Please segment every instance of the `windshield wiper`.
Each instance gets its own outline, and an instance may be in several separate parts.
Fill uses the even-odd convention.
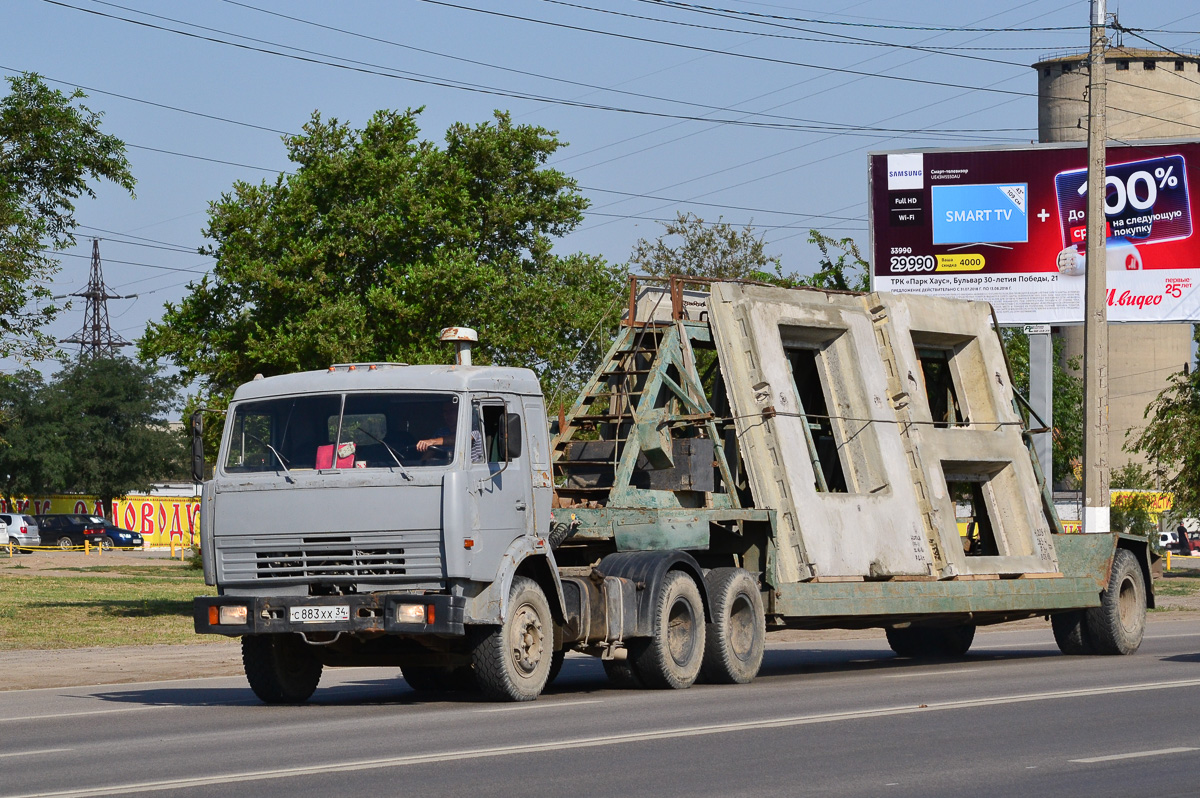
[[[290,476],[290,471],[287,466],[285,459],[280,454],[271,444],[249,433],[244,433],[246,437],[261,444],[270,450],[274,455],[285,473],[285,476],[288,482],[295,482]]]
[[[413,478],[407,471],[401,462],[397,454],[387,442],[375,436],[366,430],[360,427],[357,432],[361,433],[383,445],[393,458],[403,477],[410,482]]]

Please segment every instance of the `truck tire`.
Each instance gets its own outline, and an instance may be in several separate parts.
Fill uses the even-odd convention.
[[[251,689],[259,699],[268,704],[299,704],[307,700],[315,690],[321,677],[323,666],[300,636],[292,634],[262,634],[242,636],[242,655],[244,670]]]
[[[704,656],[705,646],[705,625],[704,608],[698,587],[691,577],[683,571],[669,571],[659,589],[652,617],[652,636],[647,640],[636,640],[630,649],[635,669],[648,687],[663,689],[684,689],[692,685],[698,677]]]
[[[410,688],[419,693],[431,693],[446,692],[450,690],[450,669],[443,667],[414,665],[416,666],[401,666],[401,673]]]
[[[552,656],[551,665],[547,678],[546,687],[550,686],[555,680],[560,673],[565,660],[566,651],[562,649],[553,652]]]
[[[484,696],[496,701],[531,701],[536,699],[546,685],[553,658],[553,620],[548,602],[540,586],[528,577],[515,576],[510,589],[509,611],[501,626],[484,627],[475,633],[477,637],[472,653],[475,675]]]
[[[911,625],[907,627],[886,629],[886,635],[889,645],[898,656],[919,659],[956,658],[964,656],[972,644],[976,628],[974,624],[968,623],[937,627]]]
[[[758,585],[749,572],[740,568],[716,568],[705,574],[705,585],[709,597],[712,620],[706,627],[704,655],[701,670],[701,678],[707,682],[719,684],[746,684],[753,680],[761,667],[765,646],[765,615]]]
[[[627,659],[623,660],[601,660],[606,675],[612,685],[619,689],[644,689],[646,685],[631,661]]]
[[[1086,610],[1068,611],[1051,615],[1051,623],[1055,641],[1063,655],[1088,655],[1096,653],[1087,630]]]
[[[1109,655],[1124,655],[1136,652],[1143,638],[1147,610],[1146,587],[1140,565],[1135,555],[1127,549],[1118,548],[1114,555],[1108,586],[1101,595],[1101,606],[1086,610],[1087,628],[1095,653]]]

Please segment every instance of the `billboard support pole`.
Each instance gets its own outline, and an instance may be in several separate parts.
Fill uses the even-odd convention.
[[[1105,196],[1106,192],[1106,101],[1105,50],[1106,0],[1091,0],[1088,106],[1088,165],[1087,169],[1086,254],[1084,385],[1084,436],[1083,459],[1084,492],[1083,533],[1110,533],[1108,394],[1108,339],[1106,301],[1107,277]]]

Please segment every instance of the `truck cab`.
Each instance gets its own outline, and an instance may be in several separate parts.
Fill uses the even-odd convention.
[[[547,538],[551,498],[548,433],[543,401],[536,375],[525,369],[460,365],[426,366],[373,363],[335,365],[326,370],[257,379],[238,388],[229,407],[213,476],[203,487],[201,516],[204,576],[219,596],[197,598],[195,618],[197,632],[236,635],[294,648],[305,644],[326,664],[407,663],[413,672],[422,667],[447,669],[464,664],[468,626],[499,624],[506,612],[513,579],[525,569],[548,575],[553,569]],[[552,579],[544,588],[556,599],[561,593]]]

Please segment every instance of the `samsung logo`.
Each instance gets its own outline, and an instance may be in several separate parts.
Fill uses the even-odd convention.
[[[903,190],[905,191],[920,190],[924,188],[924,172],[923,153],[893,153],[887,155],[887,188],[891,191]]]

